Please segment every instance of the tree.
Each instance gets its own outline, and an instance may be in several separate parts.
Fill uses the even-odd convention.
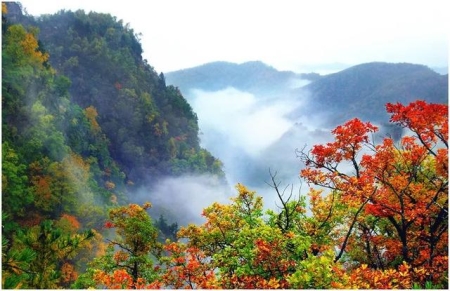
[[[53,289],[64,285],[64,280],[68,278],[63,275],[67,270],[68,263],[86,244],[93,236],[93,232],[88,230],[83,232],[78,233],[71,231],[66,231],[59,227],[55,221],[45,220],[40,224],[18,233],[14,240],[14,248],[8,248],[8,252],[4,254],[5,263],[8,271],[6,274],[13,274],[21,276],[21,280],[16,287],[21,286],[25,288],[40,289]],[[14,281],[14,276],[6,276],[10,283]]]
[[[168,246],[169,254],[167,266],[162,277],[162,286],[175,286],[179,288],[284,288],[289,286],[286,278],[295,271],[296,260],[301,260],[309,248],[309,240],[303,236],[296,224],[304,214],[302,210],[304,204],[293,201],[286,207],[292,220],[291,228],[282,228],[277,225],[280,215],[272,211],[264,215],[262,198],[239,183],[236,187],[238,192],[237,196],[231,199],[231,204],[227,205],[215,203],[204,209],[203,214],[207,221],[201,226],[192,225],[179,229],[178,238],[189,240],[185,244],[181,242],[173,243]]]
[[[315,145],[309,153],[301,152],[301,156],[307,167],[301,171],[301,175],[308,183],[330,189],[331,193],[324,198],[312,195],[312,206],[318,200],[325,199],[328,203],[320,205],[321,212],[328,214],[320,218],[322,226],[328,225],[337,219],[342,219],[342,212],[338,209],[345,205],[349,214],[343,221],[346,229],[333,243],[341,248],[334,260],[340,260],[347,255],[346,260],[369,263],[370,267],[378,269],[397,268],[405,262],[417,273],[415,279],[424,284],[424,279],[440,283],[447,269],[448,239],[448,165],[447,161],[448,151],[448,110],[446,105],[428,104],[423,101],[417,101],[406,106],[399,104],[387,104],[387,111],[392,114],[391,121],[409,129],[412,135],[403,137],[397,146],[391,138],[386,137],[381,144],[375,145],[369,138],[368,134],[378,130],[374,126],[356,119],[350,121],[332,131],[336,140],[325,145]],[[422,270],[429,274],[427,278],[419,274]],[[335,225],[335,231],[342,231],[342,226]],[[310,193],[318,193],[315,189]]]
[[[146,203],[142,206],[135,204],[131,204],[114,208],[110,210],[109,215],[110,220],[105,223],[105,227],[116,230],[117,238],[109,240],[109,247],[106,254],[94,260],[91,264],[93,281],[98,285],[102,285],[108,288],[117,288],[119,285],[112,285],[116,280],[109,280],[118,276],[122,278],[121,287],[127,288],[131,287],[136,288],[143,284],[147,284],[155,280],[156,272],[153,266],[153,261],[160,256],[161,248],[161,244],[157,241],[158,235],[158,229],[154,226],[152,221],[146,210],[151,207],[150,203]]]
[[[196,289],[215,289],[219,287],[214,271],[211,267],[210,261],[203,251],[195,247],[189,247],[185,244],[180,242],[169,242],[163,246],[167,255],[161,258],[161,263],[162,273],[155,281],[145,287],[150,289],[169,288],[179,289],[183,288]]]
[[[12,247],[12,240],[8,239],[6,235],[2,232],[2,288],[8,289],[19,288],[23,287],[30,278],[28,268],[31,262],[32,263],[36,256],[35,252],[29,248],[25,248],[17,249]],[[4,224],[8,216],[4,211],[2,214],[2,220]]]
[[[24,29],[22,25],[11,25],[7,29],[5,37],[5,41],[8,45],[4,47],[5,51],[4,54],[9,57],[6,60],[14,62],[17,66],[22,67],[33,66],[42,67],[44,62],[48,60],[48,54],[42,52],[39,48],[38,42],[36,37],[38,30],[34,27],[29,33]]]

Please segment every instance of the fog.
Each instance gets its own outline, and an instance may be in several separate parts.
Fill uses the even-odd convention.
[[[306,112],[298,114],[300,108],[308,102],[309,95],[306,91],[300,95],[294,89],[309,83],[305,80],[295,79],[290,82],[286,89],[268,95],[258,94],[242,91],[232,87],[217,91],[207,91],[194,88],[186,92],[182,92],[197,114],[200,130],[201,146],[209,151],[223,162],[228,186],[210,184],[208,176],[196,177],[168,178],[160,184],[154,192],[171,191],[170,195],[161,195],[176,201],[181,194],[178,189],[185,194],[180,205],[186,207],[186,217],[194,217],[196,213],[201,213],[201,208],[209,205],[214,201],[223,202],[229,202],[229,197],[237,194],[233,187],[238,183],[242,183],[262,197],[266,208],[276,208],[277,194],[270,185],[271,178],[269,171],[277,174],[276,178],[282,188],[291,185],[295,194],[301,189],[303,196],[308,187],[302,184],[299,178],[299,172],[303,165],[297,156],[296,149],[306,149],[314,144],[329,141],[330,137],[329,129],[319,127],[324,117]],[[166,205],[168,198],[157,198],[155,202]]]
[[[297,195],[306,195],[309,188],[299,177],[299,172],[304,166],[298,155],[298,150],[306,152],[314,145],[332,141],[331,128],[324,126],[327,122],[328,115],[307,111],[310,95],[306,90],[294,90],[307,84],[306,80],[292,79],[284,89],[265,94],[243,91],[230,87],[216,91],[210,91],[193,88],[182,93],[191,105],[198,116],[201,145],[222,161],[227,183],[223,183],[215,177],[207,175],[195,176],[170,177],[163,179],[153,188],[142,188],[137,195],[133,194],[139,201],[144,201],[148,196],[154,205],[153,216],[162,214],[171,221],[183,225],[190,223],[201,223],[205,220],[201,217],[202,209],[215,202],[230,203],[230,198],[237,194],[234,188],[237,183],[243,184],[263,197],[265,208],[275,209],[278,201],[277,195],[271,184],[271,173],[275,174],[281,190],[285,188]],[[379,141],[387,133],[376,132],[373,137]],[[342,171],[352,171],[354,168],[343,165]]]
[[[277,195],[270,182],[271,178],[269,171],[275,175],[281,190],[288,186],[297,195],[305,195],[309,187],[301,183],[299,172],[303,166],[296,153],[296,149],[307,149],[315,144],[329,141],[331,137],[329,129],[319,127],[325,117],[300,110],[308,103],[309,94],[304,90],[300,95],[296,89],[309,83],[305,80],[293,79],[287,85],[285,89],[263,93],[247,92],[231,87],[216,91],[207,91],[194,88],[182,93],[191,105],[198,118],[201,146],[206,149],[223,162],[226,182],[210,175],[173,177],[162,178],[153,188],[144,187],[129,196],[136,202],[150,201],[154,206],[150,212],[155,219],[162,215],[171,223],[176,222],[180,225],[186,225],[190,223],[201,223],[205,221],[201,214],[203,209],[215,202],[230,203],[230,198],[236,195],[235,185],[239,182],[262,197],[266,208],[275,209],[278,201]]]
[[[288,102],[281,96],[276,99],[266,99],[260,98],[250,93],[244,92],[230,87],[224,90],[213,92],[208,92],[200,90],[193,90],[190,94],[193,108],[199,118],[199,125],[202,132],[201,139],[204,147],[211,150],[215,154],[220,154],[227,150],[223,148],[225,143],[235,151],[243,153],[252,157],[258,157],[264,149],[279,139],[292,126],[292,122],[284,116],[298,105],[298,101],[292,100]],[[219,137],[220,141],[216,139]]]
[[[175,222],[181,225],[186,225],[191,223],[200,224],[205,221],[201,215],[203,209],[215,202],[225,204],[229,203],[234,192],[233,188],[214,176],[213,175],[188,175],[180,177],[167,177],[162,179],[152,187],[143,187],[137,190],[132,196],[133,201],[140,203],[147,201],[151,202],[153,206],[150,212],[151,216],[156,219],[162,214],[171,224]]]

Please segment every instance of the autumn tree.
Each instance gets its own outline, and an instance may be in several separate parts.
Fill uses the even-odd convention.
[[[151,207],[150,203],[146,203],[142,206],[135,204],[131,204],[114,208],[109,211],[109,220],[105,223],[105,227],[116,231],[116,238],[112,239],[108,239],[109,246],[105,254],[95,259],[90,263],[89,278],[82,278],[87,284],[91,283],[109,288],[137,288],[154,281],[157,273],[154,269],[154,261],[160,256],[161,248],[161,244],[157,241],[158,235],[158,231],[146,210]],[[115,283],[123,282],[119,284]]]
[[[253,191],[248,190],[244,185],[238,184],[236,188],[238,193],[236,197],[232,198],[230,205],[215,203],[204,209],[202,215],[207,219],[203,225],[190,225],[179,230],[178,237],[183,240],[166,246],[170,255],[165,259],[166,266],[160,283],[164,286],[175,286],[179,288],[284,288],[289,286],[287,279],[289,275],[293,273],[298,260],[304,258],[309,248],[309,241],[295,225],[304,215],[304,203],[291,201],[287,207],[291,223],[286,226],[278,213],[272,212],[264,213],[262,199]]]
[[[211,267],[210,260],[203,251],[195,247],[190,247],[181,242],[168,242],[164,246],[165,255],[160,260],[160,265],[161,275],[156,278],[156,280],[146,286],[146,288],[155,289],[165,288],[186,289],[216,289],[220,287],[214,271]]]
[[[324,196],[315,194],[319,190],[312,190],[311,203],[316,214],[320,214],[317,223],[317,230],[324,229],[339,219],[343,224],[336,224],[332,231],[340,233],[332,243],[341,249],[335,256],[335,262],[344,258],[356,264],[363,262],[376,269],[398,268],[404,262],[416,272],[415,279],[422,284],[427,280],[438,282],[444,281],[447,268],[448,198],[448,165],[447,161],[448,149],[448,109],[447,105],[431,104],[421,101],[416,101],[406,106],[399,104],[387,104],[387,110],[391,115],[391,121],[409,130],[397,145],[390,137],[385,137],[381,144],[376,145],[369,135],[378,129],[373,125],[354,119],[333,130],[334,141],[326,144],[314,146],[310,152],[301,152],[301,156],[307,167],[301,171],[301,175],[308,183],[330,189],[330,193]],[[343,205],[346,209],[346,216],[342,211]],[[427,276],[419,275],[424,270]]]

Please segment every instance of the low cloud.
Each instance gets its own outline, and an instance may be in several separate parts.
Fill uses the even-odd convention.
[[[330,129],[321,127],[325,117],[301,108],[306,108],[309,95],[304,91],[287,89],[268,96],[260,96],[230,87],[219,91],[207,91],[196,89],[184,93],[199,119],[201,146],[209,151],[223,162],[228,185],[210,175],[173,177],[162,178],[153,188],[142,188],[132,197],[137,202],[150,201],[154,206],[151,213],[156,218],[162,214],[170,222],[176,222],[180,225],[186,225],[190,223],[203,223],[202,210],[215,202],[227,204],[237,193],[234,187],[237,183],[242,183],[250,190],[263,197],[265,208],[276,209],[278,200],[277,194],[272,186],[270,173],[277,173],[276,178],[281,190],[292,191],[294,195],[306,195],[308,188],[299,178],[299,172],[304,166],[296,154],[296,149],[308,150],[313,144],[329,142],[331,138]],[[297,80],[291,84],[296,88],[307,83]]]
[[[266,184],[271,178],[268,171],[277,172],[277,179],[284,185],[294,185],[296,189],[300,188],[299,171],[303,166],[297,157],[295,150],[311,146],[316,143],[329,141],[330,136],[329,129],[319,127],[324,117],[302,109],[308,101],[309,94],[305,91],[291,90],[305,85],[308,81],[297,79],[292,81],[291,88],[269,95],[263,96],[241,91],[231,87],[218,91],[191,90],[185,94],[199,118],[199,125],[201,132],[201,145],[224,163],[224,170],[231,185],[242,183],[263,197],[267,208],[273,208],[277,197],[273,188]],[[308,187],[303,186],[303,191]]]
[[[171,223],[175,222],[181,225],[186,225],[191,223],[200,224],[205,221],[201,215],[203,209],[215,202],[224,203],[229,203],[231,198],[234,194],[233,188],[229,186],[221,180],[214,176],[208,175],[202,175],[198,176],[190,175],[191,176],[171,177],[162,178],[153,188],[144,187],[133,193],[132,198],[133,202],[138,203],[142,203],[148,201],[152,203],[153,207],[150,212],[155,219],[162,215]]]
[[[294,104],[285,103],[281,95],[278,100],[274,98],[260,98],[250,93],[241,91],[230,87],[223,90],[213,92],[209,92],[196,89],[191,91],[190,96],[190,102],[199,117],[199,125],[203,134],[201,138],[206,149],[214,148],[213,144],[219,142],[215,139],[211,140],[210,137],[221,136],[227,144],[242,151],[251,156],[256,156],[264,149],[277,140],[291,127],[292,122],[284,116],[293,110]]]

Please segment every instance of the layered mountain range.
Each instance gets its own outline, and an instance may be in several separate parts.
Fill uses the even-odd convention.
[[[229,172],[237,172],[235,181],[243,180],[251,186],[259,187],[268,176],[268,169],[284,169],[287,177],[294,177],[302,165],[296,158],[295,150],[328,140],[330,130],[346,121],[356,117],[364,121],[369,121],[381,127],[376,137],[381,137],[388,134],[397,139],[403,132],[389,123],[389,117],[385,110],[385,104],[398,102],[405,104],[420,99],[433,103],[448,103],[448,75],[442,75],[421,64],[375,62],[356,65],[332,74],[322,75],[313,72],[300,74],[289,71],[279,71],[263,62],[253,61],[240,64],[225,62],[214,62],[187,69],[165,73],[166,82],[178,87],[199,116],[200,129],[204,134],[201,139],[205,147],[222,160]],[[253,144],[249,143],[250,139],[261,141]],[[243,105],[246,101],[249,105],[248,109]],[[238,126],[229,125],[235,121]],[[249,149],[245,144],[252,144]],[[271,111],[268,115],[262,114]]]

